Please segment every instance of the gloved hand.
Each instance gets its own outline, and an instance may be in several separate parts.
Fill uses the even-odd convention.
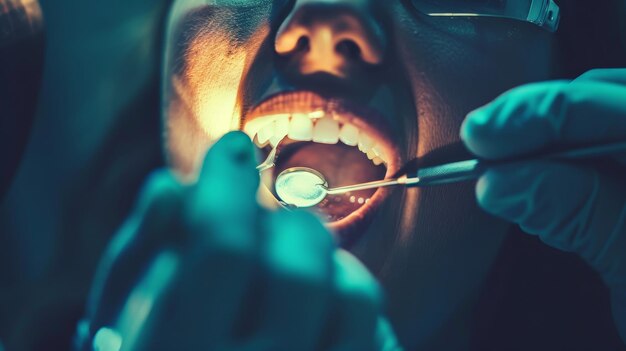
[[[235,132],[226,135],[209,150],[197,183],[189,186],[180,184],[170,173],[163,171],[152,176],[141,196],[136,210],[110,245],[96,277],[85,321],[78,327],[83,349],[128,350],[397,350],[393,333],[381,315],[381,293],[377,282],[353,256],[336,248],[331,236],[316,218],[304,212],[269,212],[259,207],[255,198],[259,181],[252,144],[246,134]]]
[[[478,202],[486,211],[520,225],[524,231],[538,236],[546,244],[565,251],[577,253],[599,272],[612,293],[612,306],[614,318],[623,340],[626,341],[626,178],[625,155],[619,155],[610,162],[594,165],[539,161],[527,162],[521,165],[502,166],[489,170],[479,179],[476,189]],[[532,84],[509,91],[491,103],[469,114],[461,128],[461,136],[469,150],[484,159],[503,159],[560,146],[626,141],[626,69],[592,70],[571,82],[560,81]]]

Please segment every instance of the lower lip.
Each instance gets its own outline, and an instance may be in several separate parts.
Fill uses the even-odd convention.
[[[384,188],[378,188],[374,192],[366,191],[349,194],[329,196],[319,205],[314,208],[314,212],[318,212],[322,220],[326,221],[325,225],[335,236],[339,245],[346,249],[350,248],[366,231],[379,208],[388,196],[390,189]],[[315,161],[309,161],[313,163],[308,164],[306,160],[317,160],[317,158],[301,150],[295,152],[301,152],[288,158],[286,162],[280,162],[272,171],[273,176],[267,185],[273,188],[273,181],[276,176],[287,169],[295,167],[303,167],[312,168],[324,173],[324,169],[317,169]],[[350,207],[353,203],[356,208],[342,219],[329,221],[327,213],[334,213],[330,209],[335,205],[335,201],[338,201],[336,206],[340,208]],[[376,179],[358,179],[358,175],[354,181],[358,182],[375,180],[392,176],[396,171],[398,163],[394,162],[388,164],[384,175],[380,174]],[[282,152],[286,146],[278,146],[278,153]],[[330,151],[322,151],[323,155]],[[333,155],[333,159],[340,156]]]
[[[370,201],[345,218],[338,221],[326,223],[326,225],[336,236],[340,246],[347,249],[355,243],[362,235],[366,231],[375,215],[378,208],[383,204],[389,193],[390,189],[379,188],[370,199]]]
[[[391,191],[391,188],[378,188],[369,198],[367,202],[345,217],[339,220],[324,223],[326,226],[335,236],[339,245],[344,249],[348,249],[353,245],[361,238],[368,228],[380,207],[384,203]],[[388,162],[386,172],[384,178],[392,177],[397,172],[399,162],[393,161]],[[279,168],[275,170],[274,178],[280,172]],[[349,198],[345,195],[336,195],[347,197],[342,200],[344,201]],[[329,197],[328,200],[332,201],[333,197]]]
[[[382,206],[390,191],[388,188],[378,188],[374,192],[368,191],[359,192],[355,193],[329,196],[319,205],[314,208],[314,212],[318,212],[322,220],[326,221],[326,227],[334,233],[339,244],[344,248],[349,248],[364,234],[380,206]],[[297,161],[300,160],[312,160],[313,158],[304,154],[299,154],[294,157],[295,162],[286,161],[285,163],[280,163],[273,171],[273,180],[279,174],[288,168],[299,167],[315,168],[315,164],[307,164],[306,161]],[[341,219],[329,221],[326,213],[333,213],[333,211],[328,211],[336,204],[341,208],[349,207],[355,205],[354,210]],[[391,176],[396,171],[395,163],[387,166],[385,173],[384,178]],[[267,185],[273,187],[273,183]],[[362,178],[361,181],[367,181]],[[325,172],[318,169],[318,171]]]
[[[387,150],[387,167],[385,178],[392,176],[398,171],[401,163],[400,153],[396,146],[390,142],[390,134],[385,132],[386,125],[382,116],[373,111],[368,111],[364,107],[355,106],[353,110],[350,105],[334,100],[330,101],[310,92],[293,92],[279,95],[260,104],[250,115],[262,115],[277,114],[286,110],[290,111],[290,113],[307,112],[323,109],[328,113],[334,112],[340,124],[350,123],[380,141],[381,145]],[[388,196],[391,190],[386,188],[379,188],[369,199],[369,201],[341,220],[326,223],[327,227],[335,234],[340,245],[345,248],[352,246],[363,234],[367,229],[378,209]],[[367,119],[360,116],[368,116]],[[358,114],[352,111],[359,111]]]

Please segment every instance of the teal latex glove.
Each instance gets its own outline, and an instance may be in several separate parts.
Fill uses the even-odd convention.
[[[254,147],[245,133],[233,132],[222,138],[208,151],[198,182],[192,185],[181,185],[168,171],[154,174],[144,189],[135,212],[112,242],[104,257],[92,291],[86,320],[78,328],[83,350],[141,350],[398,350],[394,335],[381,314],[381,293],[377,282],[353,256],[336,248],[332,237],[314,216],[303,212],[269,212],[260,208],[255,199],[260,177],[255,168]]]
[[[518,224],[527,232],[538,236],[545,243],[558,249],[578,254],[598,271],[611,291],[613,315],[623,340],[626,341],[626,169],[626,154],[613,160],[595,165],[569,164],[547,161],[534,161],[518,165],[497,167],[488,171],[479,179],[476,190],[478,202],[486,211]],[[601,143],[626,140],[626,69],[607,69],[590,71],[571,82],[560,81],[532,84],[509,91],[491,103],[469,114],[461,128],[461,136],[470,151],[485,159],[503,159],[560,146]]]

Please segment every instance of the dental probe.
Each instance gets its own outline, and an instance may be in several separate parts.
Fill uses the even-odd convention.
[[[532,160],[561,160],[565,161],[580,160],[590,160],[621,153],[626,154],[626,142],[607,144],[572,149],[565,151],[521,157],[513,159],[493,161],[474,159],[444,164],[420,169],[416,172],[406,174],[397,178],[381,180],[328,189],[328,185],[322,174],[315,170],[303,167],[290,168],[282,172],[278,177],[275,184],[276,193],[285,203],[298,207],[309,207],[317,205],[328,195],[334,195],[343,194],[348,192],[400,185],[411,187],[417,186],[421,187],[446,184],[477,179],[490,167]]]
[[[275,166],[275,162],[278,145],[284,140],[282,139],[276,143],[264,161],[255,168],[260,172],[258,173],[260,173],[270,169],[274,167]]]

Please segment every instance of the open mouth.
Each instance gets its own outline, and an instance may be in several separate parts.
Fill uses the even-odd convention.
[[[331,188],[383,179],[393,174],[398,170],[399,154],[393,142],[383,116],[369,108],[354,105],[338,99],[326,99],[312,92],[292,92],[276,95],[263,102],[249,112],[243,121],[243,129],[253,140],[266,157],[277,144],[275,167],[264,174],[263,181],[268,188],[278,198],[274,190],[274,181],[281,172],[291,167],[306,167],[314,169],[322,173]],[[320,204],[312,208],[339,237],[342,244],[355,239],[355,234],[364,230],[372,216],[387,196],[388,189],[372,189],[326,197]]]

